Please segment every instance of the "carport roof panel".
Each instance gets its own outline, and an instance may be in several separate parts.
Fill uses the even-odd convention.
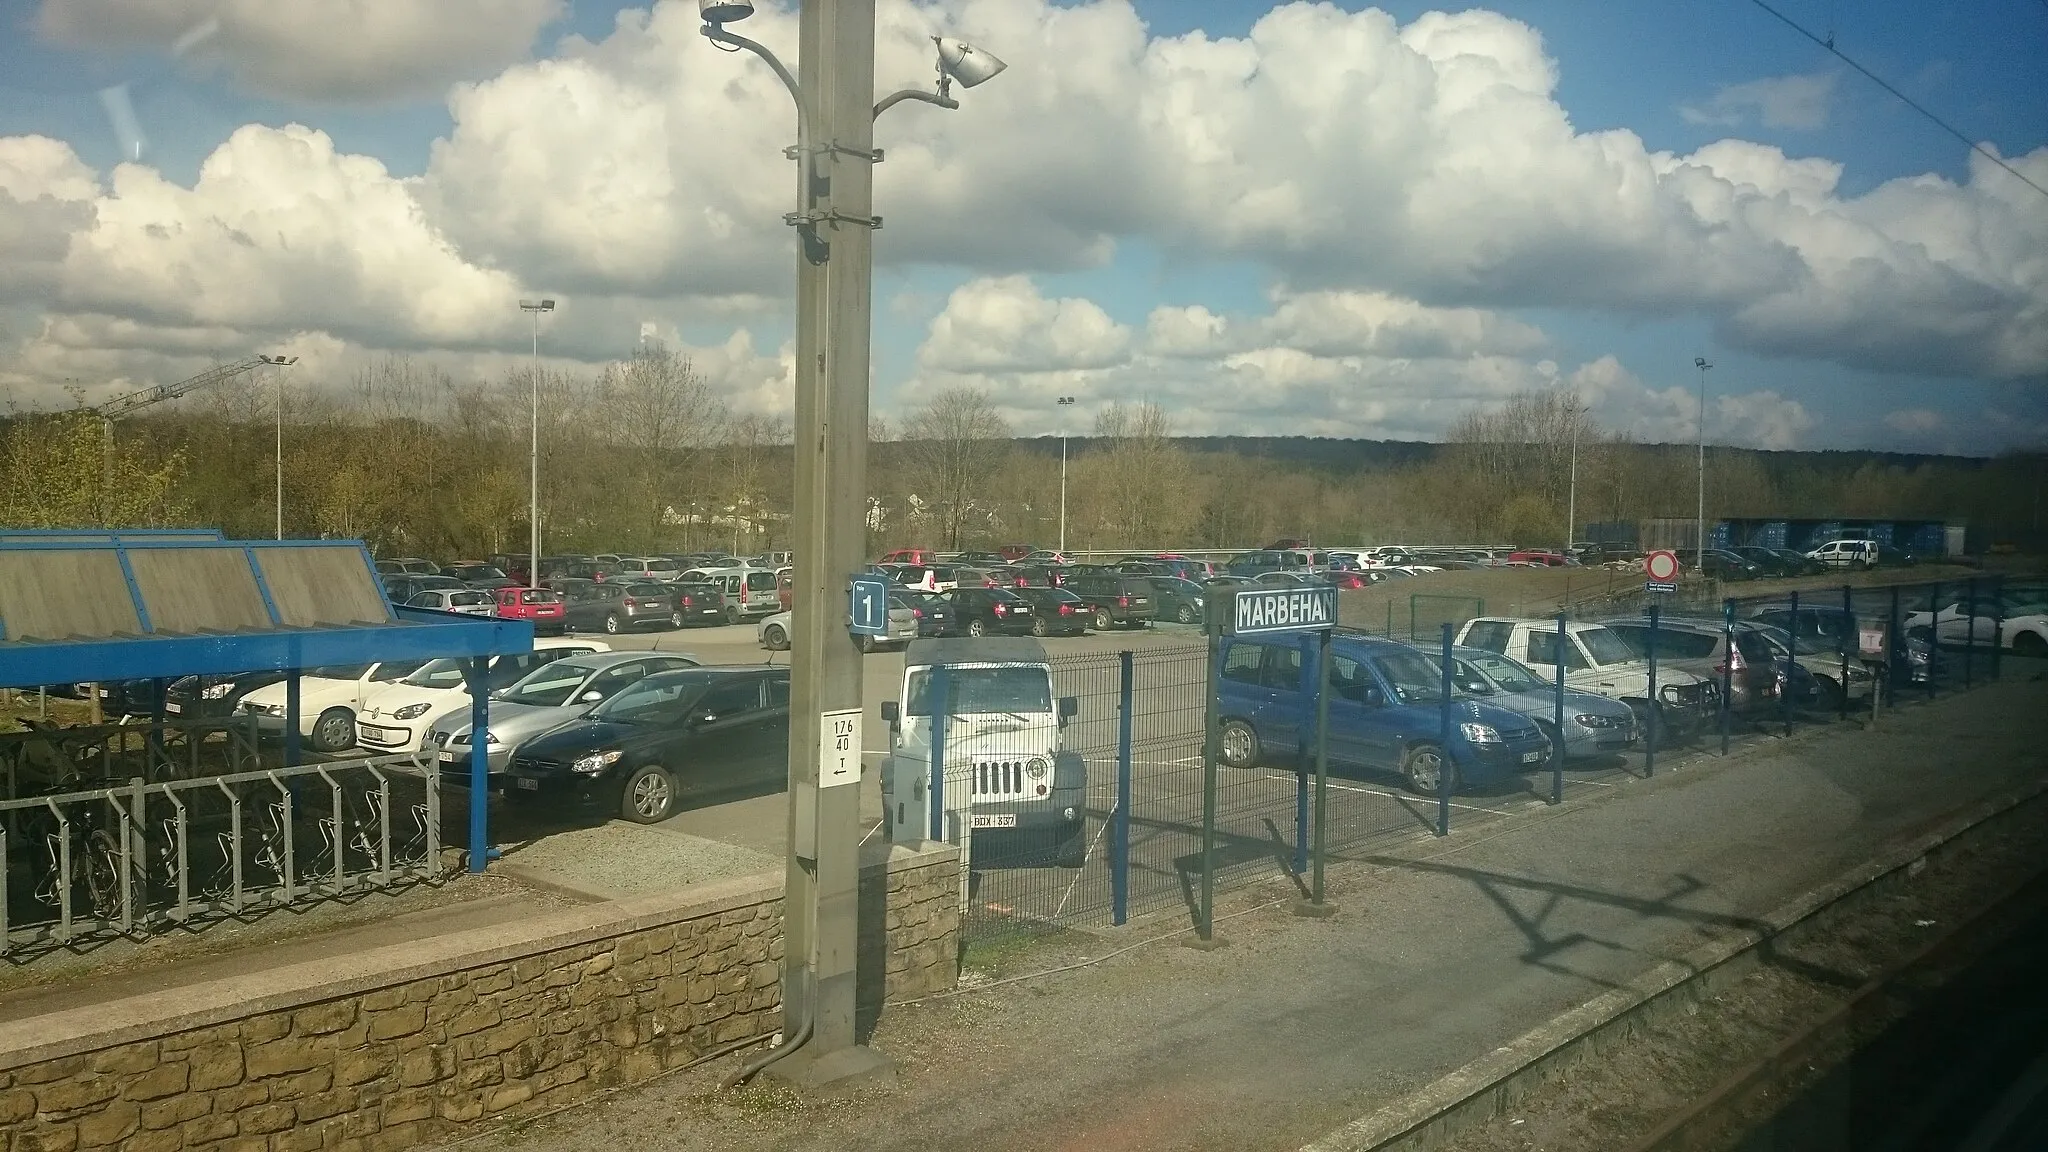
[[[531,623],[393,609],[376,581],[368,553],[358,541],[229,541],[188,533],[145,538],[93,539],[69,533],[0,542],[0,685],[11,686],[296,668],[384,659],[483,655],[531,650]]]

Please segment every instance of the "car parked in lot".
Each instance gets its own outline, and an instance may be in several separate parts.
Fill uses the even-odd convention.
[[[438,590],[457,591],[466,590],[468,586],[453,578],[437,575],[409,574],[398,574],[382,577],[382,585],[387,596],[393,604],[406,604],[422,592]]]
[[[950,636],[959,634],[954,607],[946,597],[913,589],[892,590],[890,597],[892,607],[900,605],[909,609],[918,624],[918,636],[928,638]]]
[[[2001,594],[1995,603],[1990,590],[1979,592],[1973,604],[1965,593],[1946,594],[1941,604],[1931,615],[1925,607],[1904,617],[1905,628],[1931,626],[1937,642],[1946,647],[1960,647],[1970,643],[1988,651],[1995,644],[2026,658],[2048,656],[2048,596],[2034,589],[2018,589]]]
[[[1652,723],[1658,724],[1660,743],[1691,738],[1702,731],[1719,710],[1719,684],[1679,668],[1659,668],[1656,707],[1650,706],[1648,666],[1621,637],[1601,624],[1567,621],[1562,646],[1565,686],[1625,702],[1636,712],[1638,729],[1646,733]],[[1465,623],[1456,637],[1456,644],[1505,654],[1554,681],[1560,653],[1559,634],[1555,620],[1480,616]]]
[[[424,660],[404,660],[317,668],[301,673],[299,732],[314,752],[337,753],[356,744],[356,716],[370,694],[420,669]],[[254,717],[259,733],[275,736],[283,734],[287,709],[287,687],[281,680],[251,690],[242,697],[238,710]]]
[[[674,585],[649,582],[629,583],[568,580],[562,590],[565,623],[569,631],[615,634],[654,627],[665,628],[680,627],[684,621]]]
[[[1550,743],[1533,723],[1515,712],[1476,700],[1460,702],[1448,748],[1441,739],[1443,675],[1417,649],[1392,641],[1340,633],[1331,644],[1331,694],[1328,707],[1329,761],[1338,768],[1398,774],[1412,792],[1434,795],[1444,781],[1453,791],[1495,782],[1548,762]],[[1290,637],[1268,639],[1234,638],[1224,641],[1218,677],[1222,763],[1238,770],[1267,765],[1301,770],[1315,727],[1314,649],[1308,642]]]
[[[517,583],[497,566],[488,563],[473,561],[465,561],[443,568],[441,574],[459,580],[473,588],[484,589],[493,589],[512,585]]]
[[[1459,695],[1482,700],[1525,716],[1555,745],[1557,737],[1558,694],[1555,680],[1540,675],[1507,656],[1480,649],[1453,647],[1454,689]],[[1564,732],[1563,749],[1567,759],[1619,753],[1629,747],[1636,738],[1634,711],[1621,701],[1565,687],[1563,694]],[[1441,653],[1423,649],[1433,666],[1441,670]]]
[[[1148,581],[1153,591],[1154,618],[1185,624],[1195,624],[1204,620],[1205,593],[1204,586],[1188,579],[1169,575],[1151,576]]]
[[[1868,570],[1877,566],[1879,559],[1879,546],[1874,540],[1860,539],[1856,540],[1838,540],[1824,543],[1806,553],[1806,557],[1830,568],[1842,568],[1856,570]]]
[[[636,823],[653,824],[677,814],[687,801],[740,790],[772,787],[786,779],[790,684],[788,667],[753,666],[703,667],[644,677],[575,720],[522,744],[506,768],[504,786],[508,801],[587,805]]]
[[[1149,626],[1154,612],[1153,603],[1155,594],[1150,578],[1130,575],[1104,567],[1100,568],[1076,568],[1070,571],[1062,586],[1090,605],[1093,610],[1093,626],[1100,632],[1114,628],[1140,628]]]
[[[531,621],[537,635],[560,635],[567,627],[563,603],[555,591],[546,588],[513,586],[496,589],[492,592],[495,616],[507,619],[521,619]]]
[[[463,587],[431,589],[417,593],[405,602],[405,606],[469,615],[488,616],[495,614],[496,600],[489,590]]]
[[[429,661],[399,680],[384,685],[368,695],[357,715],[358,743],[376,753],[409,753],[421,750],[426,732],[445,714],[472,706],[465,676],[466,658],[443,658]],[[510,686],[538,667],[565,658],[609,650],[604,642],[577,638],[536,639],[532,652],[503,654],[489,658],[485,687],[487,691]]]
[[[872,652],[888,646],[905,645],[919,634],[917,616],[908,606],[892,598],[886,614],[887,632],[883,636],[859,635],[854,639],[862,652]],[[764,618],[757,626],[757,644],[770,651],[787,651],[792,647],[793,625],[793,612],[780,612]]]
[[[722,590],[726,623],[737,624],[782,611],[777,572],[767,569],[738,566],[721,568],[697,568],[680,573],[679,582],[714,584]]]
[[[1682,565],[1700,572],[1709,578],[1725,581],[1738,581],[1756,579],[1765,574],[1760,566],[1729,550],[1710,548],[1705,551],[1703,562],[1697,549],[1680,549],[1677,554]]]
[[[1041,637],[1085,635],[1093,619],[1094,609],[1075,593],[1063,588],[1026,587],[1013,589],[1013,593],[1030,604],[1033,612],[1031,634]]]
[[[278,670],[264,669],[223,676],[188,675],[170,680],[164,690],[163,709],[166,714],[187,719],[215,718],[233,715],[247,694],[262,687],[285,680],[286,673]],[[136,691],[131,683],[130,694]]]
[[[1672,670],[1682,670],[1727,687],[1729,711],[1744,714],[1777,707],[1781,696],[1789,703],[1809,703],[1817,699],[1818,687],[1811,675],[1795,663],[1789,669],[1755,622],[1738,621],[1734,629],[1734,652],[1730,655],[1723,622],[1672,616],[1659,620],[1655,642],[1660,681]],[[1650,650],[1651,623],[1646,616],[1602,620],[1602,625],[1621,638],[1638,657],[1646,660]]]
[[[1030,551],[1014,559],[1014,563],[1029,565],[1067,565],[1074,562],[1072,555],[1064,551],[1039,549]]]
[[[428,559],[416,557],[394,557],[374,561],[374,570],[381,575],[399,574],[422,575],[440,575],[440,567]]]
[[[698,666],[701,661],[686,653],[600,652],[551,662],[535,669],[514,684],[492,692],[488,706],[486,740],[488,770],[493,776],[503,773],[523,743],[571,721],[645,677]],[[425,740],[436,752],[446,781],[466,785],[469,780],[472,726],[469,712],[465,708],[445,715],[432,725]]]
[[[1761,575],[1768,577],[1793,577],[1824,572],[1826,567],[1820,563],[1792,550],[1758,546],[1742,546],[1729,550],[1758,566]]]
[[[904,548],[886,553],[877,559],[877,564],[903,564],[926,565],[936,562],[937,554],[932,550],[916,548]]]
[[[987,588],[954,589],[947,597],[954,610],[956,629],[962,634],[974,637],[993,635],[1024,635],[1032,632],[1035,616],[1031,603],[1020,596],[1016,590]]]

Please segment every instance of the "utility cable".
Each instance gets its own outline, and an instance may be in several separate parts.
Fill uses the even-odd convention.
[[[1983,144],[1973,140],[1966,134],[1836,47],[1831,36],[1825,39],[1808,30],[1763,0],[1751,0],[1754,4],[1806,38],[1835,56],[1978,153],[1985,157],[2043,196],[2048,198],[2048,188],[2028,177]]]

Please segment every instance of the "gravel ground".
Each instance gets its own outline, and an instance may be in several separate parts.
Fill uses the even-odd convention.
[[[475,1150],[792,1149],[975,1147],[1100,1150],[1291,1149],[1430,1081],[1664,960],[1680,956],[1981,798],[2040,778],[2048,767],[2048,687],[2017,678],[1972,694],[1900,710],[1879,731],[1814,731],[1721,761],[1707,759],[1554,808],[1528,811],[1443,842],[1421,837],[1402,848],[1332,867],[1330,893],[1342,912],[1329,921],[1298,920],[1270,902],[1292,896],[1285,887],[1243,891],[1218,904],[1225,947],[1209,954],[1172,946],[1180,925],[1164,918],[1110,932],[1072,933],[969,957],[969,992],[886,1010],[872,1042],[897,1061],[898,1079],[838,1102],[806,1099],[768,1082],[725,1093],[714,1085],[737,1062],[725,1059],[562,1112],[460,1141]],[[1796,987],[1741,1009],[1767,1022],[1810,1010]],[[1054,975],[1008,980],[1087,957],[1088,966]],[[1847,967],[1853,957],[1817,957]]]
[[[1846,1001],[1858,987],[2002,898],[2015,879],[2036,872],[2048,856],[2048,798],[2015,811],[1918,874],[1907,888],[1896,888],[1813,930],[1793,932],[1774,958],[1744,977],[1740,984],[1689,1012],[1642,1029],[1568,1069],[1508,1112],[1439,1146],[1446,1152],[1565,1152],[1579,1149],[1628,1147],[1684,1107]],[[1888,1020],[1859,1014],[1856,1031],[1868,1036]],[[1732,1146],[1740,1136],[1739,1124],[1727,1128],[1726,1139],[1698,1147]],[[1831,1045],[1837,1059],[1846,1055],[1849,1043]]]

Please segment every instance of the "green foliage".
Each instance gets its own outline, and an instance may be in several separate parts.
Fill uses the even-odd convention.
[[[90,411],[78,410],[15,417],[0,435],[0,524],[27,528],[113,527],[157,527],[184,523],[189,510],[180,488],[186,458],[182,449],[159,455],[147,445],[127,440]]]

